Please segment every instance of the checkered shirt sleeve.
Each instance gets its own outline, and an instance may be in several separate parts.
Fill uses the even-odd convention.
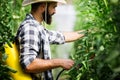
[[[24,69],[35,59],[39,52],[40,46],[40,40],[39,33],[38,29],[37,29],[35,24],[32,24],[32,20],[31,22],[27,22],[23,25],[21,25],[22,27],[20,29],[19,40],[20,46],[19,44],[20,48],[20,62],[22,66]]]
[[[65,38],[63,34],[59,31],[57,31],[47,30],[49,37],[48,38],[50,43],[53,44],[64,44],[65,42]]]

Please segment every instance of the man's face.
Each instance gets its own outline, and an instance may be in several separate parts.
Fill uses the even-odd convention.
[[[48,24],[51,24],[52,20],[52,15],[54,15],[56,11],[55,8],[57,7],[57,3],[55,2],[51,2],[53,3],[48,3],[47,8],[43,13],[43,15],[42,13],[44,21]]]

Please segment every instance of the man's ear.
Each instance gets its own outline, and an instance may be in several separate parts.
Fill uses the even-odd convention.
[[[46,4],[44,3],[40,6],[40,10],[43,12],[44,12],[46,8]]]

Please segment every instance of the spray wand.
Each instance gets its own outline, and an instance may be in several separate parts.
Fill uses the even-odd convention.
[[[76,69],[78,69],[82,67],[84,65],[81,63],[77,64],[73,67]],[[59,73],[56,78],[56,80],[58,80],[60,76],[65,70],[66,69],[62,69]]]

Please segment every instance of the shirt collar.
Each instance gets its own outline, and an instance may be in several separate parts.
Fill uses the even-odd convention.
[[[27,14],[26,15],[26,19],[29,20],[30,19],[35,20],[35,19],[31,13]]]

